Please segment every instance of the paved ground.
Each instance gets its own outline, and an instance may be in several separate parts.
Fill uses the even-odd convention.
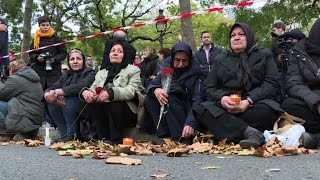
[[[34,148],[17,145],[11,145],[9,146],[0,146],[0,160],[1,164],[0,173],[0,179],[54,179],[65,180],[74,179],[76,180],[85,179],[152,179],[150,176],[158,171],[162,171],[171,174],[164,179],[235,179],[239,180],[244,179],[277,179],[281,180],[292,179],[306,179],[311,180],[316,179],[320,179],[320,154],[265,158],[246,156],[230,156],[193,154],[189,156],[172,158],[168,157],[164,154],[159,154],[150,157],[142,156],[130,156],[130,157],[142,159],[143,161],[142,165],[137,166],[117,165],[104,164],[104,160],[95,160],[90,157],[86,157],[82,159],[74,159],[71,157],[64,157],[58,156],[57,152],[48,148],[43,146]],[[201,169],[210,166],[218,167],[218,169]],[[276,171],[269,170],[276,169]]]

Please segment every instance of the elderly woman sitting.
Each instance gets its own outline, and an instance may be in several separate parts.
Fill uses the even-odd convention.
[[[274,100],[278,92],[278,86],[276,78],[277,70],[272,54],[269,50],[258,47],[255,40],[254,35],[250,27],[246,24],[241,23],[237,23],[232,26],[230,33],[230,51],[221,54],[216,57],[212,70],[208,75],[207,80],[204,85],[204,93],[206,102],[201,103],[193,112],[199,122],[210,130],[219,141],[225,139],[229,142],[240,143],[241,148],[248,148],[253,147],[255,148],[264,143],[264,137],[261,131],[268,130],[272,128],[275,121],[278,117],[281,111],[280,105]],[[232,93],[237,93],[236,97],[231,97]]]
[[[81,94],[83,98],[89,104],[88,111],[92,114],[91,118],[95,123],[97,131],[97,135],[100,140],[104,140],[109,143],[116,144],[120,142],[122,138],[122,129],[129,127],[135,127],[137,120],[137,105],[135,101],[136,92],[141,90],[140,68],[130,64],[130,58],[128,55],[129,43],[122,41],[120,42],[115,42],[112,47],[109,56],[111,63],[104,69],[98,71],[94,82],[89,89],[84,90]]]

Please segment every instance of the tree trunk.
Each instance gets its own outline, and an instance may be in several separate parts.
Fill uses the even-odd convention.
[[[194,53],[196,50],[196,44],[194,39],[192,23],[191,18],[193,17],[189,17],[187,18],[182,18],[181,21],[181,27],[182,41],[187,42],[191,47]],[[179,0],[180,8],[180,13],[187,13],[191,12],[191,4],[189,0]]]
[[[23,34],[22,47],[21,51],[25,51],[30,49],[31,35],[31,26],[32,10],[33,0],[26,0],[25,3],[24,21],[23,28]],[[28,54],[22,54],[22,59],[27,63],[29,63],[29,58]]]

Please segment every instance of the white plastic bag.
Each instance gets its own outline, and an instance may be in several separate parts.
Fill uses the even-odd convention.
[[[276,136],[278,140],[282,142],[285,148],[292,147],[299,147],[299,140],[303,132],[305,132],[305,128],[301,125],[300,124],[296,124],[292,126],[292,127],[285,131],[279,134],[274,133],[274,131],[269,131],[265,130],[263,134],[264,134],[265,140],[268,141],[273,137]]]

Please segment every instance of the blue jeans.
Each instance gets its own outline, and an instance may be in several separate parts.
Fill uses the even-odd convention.
[[[53,104],[48,104],[48,106],[49,112],[52,118],[54,123],[57,125],[59,133],[60,133],[61,137],[66,136],[73,136],[76,132],[76,128],[77,126],[75,122],[78,108],[79,108],[80,101],[78,97],[71,97],[63,99],[65,100],[65,105],[61,106]]]
[[[5,122],[4,122],[6,117],[8,113],[8,103],[3,101],[0,101],[0,129],[5,129]]]

